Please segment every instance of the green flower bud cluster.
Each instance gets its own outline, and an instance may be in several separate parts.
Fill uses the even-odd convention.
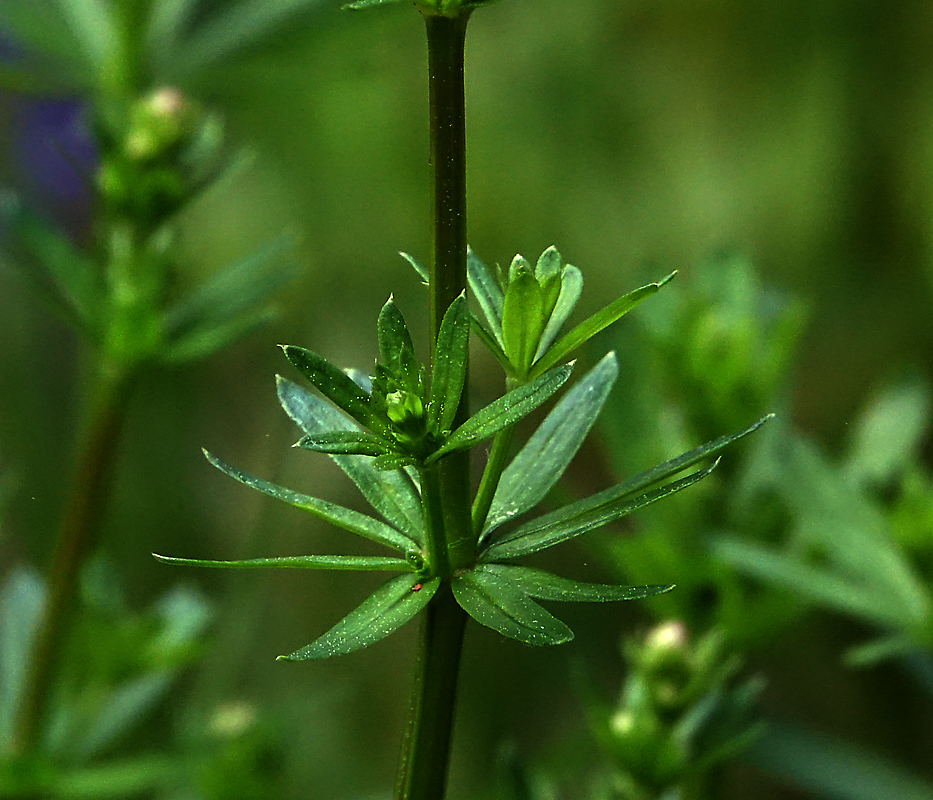
[[[380,354],[373,378],[356,380],[315,353],[300,347],[283,346],[287,358],[311,383],[367,430],[338,430],[306,435],[297,444],[304,449],[333,454],[373,456],[376,469],[393,470],[408,466],[426,467],[452,451],[465,449],[507,427],[542,403],[569,378],[570,367],[557,368],[520,390],[509,393],[454,430],[454,421],[465,381],[470,320],[465,297],[461,296],[448,308],[439,331],[434,369],[428,382],[424,368],[415,357],[412,340],[403,317],[392,298],[383,306],[377,325]]]
[[[99,112],[96,127],[101,149],[101,159],[96,180],[106,211],[115,216],[144,222],[149,228],[155,228],[178,210],[212,176],[218,165],[223,136],[220,118],[201,109],[176,88],[162,86],[125,107],[114,104],[104,105]]]
[[[735,678],[740,666],[739,658],[726,652],[721,636],[714,630],[695,640],[686,627],[681,621],[667,621],[654,628],[643,639],[627,642],[625,653],[630,670],[617,708],[605,723],[600,736],[608,752],[613,753],[615,772],[612,780],[620,789],[620,797],[636,800],[684,790],[685,784],[747,746],[761,730],[755,719],[760,680],[753,679],[737,684]]]

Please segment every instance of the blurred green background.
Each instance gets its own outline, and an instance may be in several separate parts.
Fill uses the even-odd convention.
[[[678,282],[692,286],[719,252],[738,252],[755,265],[760,281],[796,299],[804,310],[797,355],[786,381],[785,421],[837,454],[870,396],[908,370],[928,380],[933,362],[933,6],[921,0],[779,0],[508,0],[477,13],[470,24],[467,53],[470,243],[485,262],[507,264],[517,251],[533,259],[551,243],[587,276],[580,317],[641,282],[679,270]],[[281,797],[377,797],[390,785],[407,698],[414,626],[362,653],[323,663],[276,664],[273,657],[307,643],[363,598],[365,579],[330,573],[186,573],[154,563],[150,551],[197,558],[234,558],[338,551],[343,535],[235,485],[202,460],[201,446],[254,475],[359,508],[353,488],[324,457],[288,449],[298,435],[275,401],[274,374],[295,378],[275,344],[300,343],[341,364],[367,370],[376,355],[374,319],[391,292],[415,330],[425,330],[424,290],[397,251],[429,259],[426,59],[421,20],[407,5],[359,15],[322,5],[256,47],[203,72],[184,89],[225,116],[230,142],[250,154],[245,166],[188,210],[183,221],[184,282],[192,283],[285,230],[298,233],[301,277],[282,297],[277,321],[198,366],[151,372],[135,398],[121,449],[115,497],[107,514],[107,552],[123,573],[131,605],[140,607],[180,579],[203,588],[217,608],[210,650],[140,737],[154,742],[190,708],[246,701],[290,732],[272,768],[285,770]],[[16,563],[46,564],[67,488],[82,381],[82,351],[75,338],[0,267],[0,573]],[[568,662],[582,659],[611,687],[621,676],[618,637],[648,619],[635,605],[561,610],[579,638],[566,648],[532,651],[473,625],[468,635],[450,798],[478,797],[493,791],[490,767],[503,740],[515,741],[519,752],[586,761],[582,713],[568,677]],[[799,624],[751,657],[750,667],[767,676],[764,707],[877,749],[932,780],[933,706],[928,693],[918,701],[892,666],[854,673],[841,666],[840,649],[864,637],[857,623],[832,616]],[[2,103],[3,182],[30,197],[39,191],[18,160],[18,99],[7,94]],[[721,797],[809,797],[739,766]],[[573,493],[609,483],[612,459],[599,448],[574,477]],[[492,398],[501,381],[487,356],[479,354],[472,379],[478,403]],[[572,573],[588,560],[584,545],[562,550]],[[622,349],[620,385],[632,358]],[[206,2],[200,12],[208,19],[221,5]],[[929,465],[929,431],[920,454]]]

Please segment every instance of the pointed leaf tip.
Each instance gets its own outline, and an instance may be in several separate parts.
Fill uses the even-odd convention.
[[[276,660],[294,661],[317,660],[348,653],[364,648],[386,637],[406,623],[427,605],[440,585],[440,579],[436,578],[423,582],[419,576],[409,574],[394,577],[381,586],[357,608],[341,620],[326,633],[307,646],[291,654],[278,656]]]

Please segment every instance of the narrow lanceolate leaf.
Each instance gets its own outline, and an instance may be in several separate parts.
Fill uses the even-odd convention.
[[[435,578],[422,584],[417,575],[404,575],[392,578],[385,583],[357,608],[322,636],[307,646],[287,656],[279,656],[280,660],[298,661],[322,659],[359,650],[385,638],[406,623],[428,604],[440,584],[440,578]]]
[[[369,457],[331,454],[331,457],[356,485],[367,500],[386,521],[418,542],[422,542],[424,538],[424,526],[419,492],[408,476],[401,472],[385,472],[377,470]],[[337,430],[358,430],[355,424],[342,413],[325,401],[292,382],[277,376],[277,389],[279,400],[286,412],[306,434],[313,436]]]
[[[438,334],[431,380],[431,392],[428,410],[428,419],[431,429],[436,432],[450,431],[463,390],[466,373],[471,319],[465,296],[460,294],[453,302],[444,315]]]
[[[556,248],[552,245],[545,250],[538,259],[535,268],[535,277],[542,286],[559,276],[561,271],[561,258],[559,253]]]
[[[294,445],[303,449],[330,454],[377,456],[389,453],[389,447],[385,441],[374,435],[363,432],[349,431],[332,431],[325,433],[304,436]]]
[[[223,462],[205,450],[205,455],[212,465],[239,481],[268,495],[302,509],[339,527],[397,550],[406,552],[418,545],[412,538],[392,527],[364,514],[315,498],[298,493],[244,473]]]
[[[540,255],[535,268],[535,277],[542,289],[543,305],[543,320],[548,320],[556,305],[562,285],[561,274],[561,256],[555,247],[551,246]]]
[[[596,334],[616,321],[646,298],[654,294],[674,277],[675,272],[658,282],[646,285],[627,294],[610,304],[575,327],[556,342],[535,365],[531,373],[532,376],[538,375],[565,359],[569,354]]]
[[[12,747],[16,716],[25,690],[29,674],[31,649],[47,602],[47,586],[36,571],[15,566],[6,576],[0,588],[0,748],[5,752]]]
[[[267,301],[280,288],[295,277],[298,271],[294,260],[286,257],[294,247],[296,237],[284,234],[266,243],[245,257],[237,260],[213,276],[205,283],[169,308],[163,318],[163,327],[173,340],[200,328],[212,327],[237,318],[245,313],[254,312],[257,306]]]
[[[633,498],[626,496],[611,502],[600,502],[600,495],[594,495],[520,526],[489,546],[479,557],[482,562],[500,561],[515,558],[545,549],[605,525],[692,485],[711,473],[718,463],[717,461],[711,465],[674,482]]]
[[[489,329],[500,348],[504,349],[505,345],[502,336],[502,321],[504,298],[498,280],[475,255],[469,247],[467,253],[467,272],[470,288],[477,300],[489,325]]]
[[[618,367],[614,353],[609,353],[560,400],[502,474],[483,532],[490,532],[507,520],[524,513],[539,503],[560,477],[578,450],[601,410],[618,373]]]
[[[377,322],[377,335],[382,363],[390,372],[404,381],[412,391],[417,391],[417,384],[419,373],[419,365],[415,358],[413,343],[405,321],[393,298],[391,296],[380,312]]]
[[[459,605],[478,622],[508,637],[533,645],[554,645],[568,642],[573,639],[573,632],[564,624],[528,597],[516,584],[486,570],[475,569],[453,578],[451,586],[455,597]]]
[[[229,561],[225,560],[206,560],[170,557],[152,553],[158,561],[169,564],[213,568],[250,569],[281,568],[325,570],[351,570],[409,572],[414,571],[407,560],[387,557],[372,557],[329,555],[316,555],[291,557],[261,558]]]
[[[378,471],[386,471],[399,470],[417,464],[417,461],[412,457],[399,453],[389,453],[376,457],[373,461],[373,467]]]
[[[557,301],[549,316],[535,356],[536,361],[544,355],[557,337],[561,329],[574,310],[582,293],[583,283],[582,271],[572,265],[566,265],[562,271],[560,290]]]
[[[471,315],[474,329],[482,342],[486,345],[506,372],[511,377],[515,377],[513,368],[507,356],[496,338],[484,327],[482,323],[475,315]]]
[[[88,330],[92,330],[103,301],[101,281],[93,263],[71,244],[68,239],[22,205],[18,198],[6,202],[1,209],[4,228],[13,236],[7,236],[3,246],[11,250],[15,262],[23,261],[27,270],[33,265],[39,268],[40,274],[23,276],[36,285],[37,289],[51,295],[49,299],[66,314]],[[54,288],[48,286],[49,281]]]
[[[113,80],[121,43],[119,18],[115,9],[106,0],[57,0],[57,4],[74,35],[76,41],[80,43],[87,61],[98,75],[98,80]]]
[[[544,300],[541,288],[530,269],[522,264],[514,272],[505,295],[502,317],[502,334],[505,352],[520,375],[525,375],[530,366],[544,327]]]
[[[282,349],[293,366],[329,399],[363,425],[378,433],[390,435],[388,422],[379,417],[372,408],[370,396],[344,372],[314,352],[295,346],[283,345]]]
[[[430,280],[430,275],[428,269],[426,268],[412,256],[410,254],[403,252],[398,253],[408,262],[420,277],[424,284],[429,284]],[[395,0],[390,1],[395,2]]]
[[[664,585],[625,586],[585,583],[557,576],[542,570],[524,566],[507,564],[483,564],[476,567],[476,571],[494,575],[517,586],[528,596],[542,600],[564,602],[610,602],[642,599],[670,591],[674,586],[669,584]]]
[[[355,0],[355,2],[348,3],[340,7],[345,10],[364,10],[373,7],[403,2],[405,0]]]
[[[519,387],[481,409],[456,430],[447,440],[444,445],[427,460],[428,465],[437,460],[440,456],[453,451],[467,448],[493,435],[504,428],[514,424],[544,402],[566,382],[572,369],[572,365],[565,365],[543,375],[535,381]]]

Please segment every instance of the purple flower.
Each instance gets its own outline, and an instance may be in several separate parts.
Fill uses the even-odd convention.
[[[80,100],[69,98],[24,98],[17,99],[15,114],[14,152],[17,187],[29,205],[51,219],[75,240],[84,239],[90,223],[93,194],[91,185],[97,162],[97,151],[86,121],[85,104]]]

